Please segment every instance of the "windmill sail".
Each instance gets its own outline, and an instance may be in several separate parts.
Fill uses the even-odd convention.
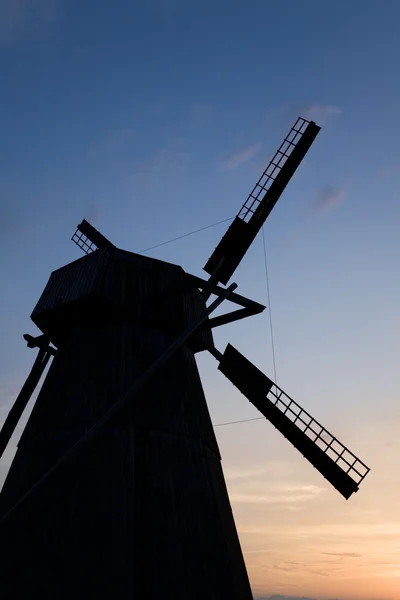
[[[78,226],[71,240],[87,254],[101,248],[110,248],[108,249],[116,248],[114,244],[111,242],[92,225],[84,219]]]
[[[315,419],[232,346],[229,343],[220,361],[219,369],[247,398],[303,455],[347,500],[358,489],[360,484],[368,473],[370,469],[320,424]]]
[[[226,284],[236,269],[298,167],[312,144],[320,129],[314,122],[299,117],[259,180],[254,187],[241,209],[204,267],[205,271],[219,281]]]

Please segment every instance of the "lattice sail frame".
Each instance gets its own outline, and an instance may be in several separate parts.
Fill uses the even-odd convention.
[[[71,239],[75,243],[87,254],[89,254],[101,248],[116,249],[115,245],[111,242],[92,225],[84,219],[78,226],[74,234]]]
[[[278,386],[243,355],[229,343],[222,355],[218,351],[214,354],[219,361],[218,368],[264,416],[346,499],[359,489],[359,485],[367,475],[370,469],[333,435]]]
[[[359,485],[370,471],[370,468],[357,457],[332,434],[315,419],[294,400],[280,388],[275,383],[267,395],[267,399],[273,403],[285,415],[304,433],[347,474]]]
[[[98,249],[98,246],[93,242],[77,228],[74,234],[71,239],[73,242],[87,254],[91,253]]]
[[[279,148],[249,195],[238,214],[243,221],[248,222],[278,174],[293,151],[308,125],[311,121],[299,117]]]
[[[299,117],[293,126],[249,195],[247,199],[203,268],[207,273],[213,277],[213,281],[226,284],[237,268],[263,225],[310,148],[319,132],[320,128],[315,122]]]

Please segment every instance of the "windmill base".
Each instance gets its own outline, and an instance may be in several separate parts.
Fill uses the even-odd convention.
[[[0,578],[3,597],[8,600],[113,598],[117,599],[176,600],[251,600],[252,596],[220,463],[220,457],[192,349],[182,346],[156,376],[132,401],[129,408],[114,417],[97,438],[88,443],[77,456],[64,464],[8,518],[2,530],[0,540]],[[122,319],[97,327],[82,324],[70,329],[52,364],[24,432],[0,498],[0,517],[69,449],[134,380],[167,348],[174,336]]]

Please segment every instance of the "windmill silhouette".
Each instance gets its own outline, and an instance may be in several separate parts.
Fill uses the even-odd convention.
[[[27,346],[40,348],[35,364],[0,433],[0,454],[4,450],[33,391],[52,355],[52,362],[20,441],[0,497],[0,581],[8,599],[66,599],[101,598],[247,600],[252,596],[221,467],[221,460],[195,360],[195,353],[206,349],[218,360],[218,368],[347,500],[370,470],[315,419],[231,345],[222,353],[215,347],[212,334],[214,328],[261,312],[266,307],[235,292],[236,284],[227,284],[320,130],[315,123],[299,117],[204,267],[208,280],[186,273],[182,267],[119,249],[84,219],[72,238],[87,255],[53,272],[30,318],[44,333],[36,338],[26,334]],[[225,299],[240,307],[219,317],[210,315]],[[212,294],[217,299],[205,305]]]

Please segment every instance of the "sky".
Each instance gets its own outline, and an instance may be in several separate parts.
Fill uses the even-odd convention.
[[[165,245],[157,245],[234,216],[298,115],[315,120],[323,129],[265,225],[265,231],[277,383],[372,468],[357,494],[346,502],[264,419],[221,427],[222,423],[256,418],[258,413],[217,370],[214,357],[201,353],[197,358],[223,460],[224,471],[254,596],[308,597],[317,599],[400,600],[400,378],[399,259],[400,121],[399,38],[400,3],[396,0],[245,0],[117,0],[109,2],[67,0],[0,0],[0,266],[2,310],[0,314],[0,419],[2,423],[34,361],[34,353],[25,346],[22,333],[38,334],[29,317],[52,271],[82,256],[70,239],[78,223],[86,217],[119,247],[144,254],[181,265],[198,276],[229,223],[223,223]],[[222,351],[229,341],[269,376],[274,377],[269,311],[215,332],[215,344]],[[240,293],[267,305],[267,294],[262,237],[260,233],[233,278]],[[26,415],[0,463],[0,484],[5,479]]]

